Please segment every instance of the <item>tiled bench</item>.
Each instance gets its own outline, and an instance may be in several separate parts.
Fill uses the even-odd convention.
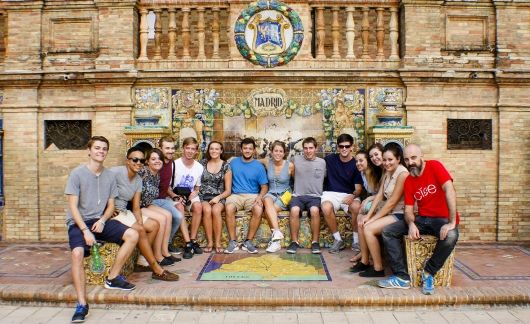
[[[352,231],[350,216],[345,214],[342,211],[337,214],[337,220],[338,228],[347,246],[351,247]],[[242,212],[236,213],[236,233],[238,242],[243,242],[247,235],[250,218],[250,213]],[[309,248],[311,244],[311,237],[310,220],[304,211],[300,220],[299,242],[302,247]],[[271,231],[265,216],[265,214],[262,219],[254,241],[258,248],[266,248],[271,236]],[[285,238],[282,242],[282,247],[287,247],[290,242],[289,219],[287,210],[279,213],[279,226]],[[321,215],[320,226],[320,243],[321,247],[328,247],[332,245],[333,241],[332,233],[330,233],[323,217]],[[202,225],[200,226],[197,238],[199,245],[206,246],[207,242]],[[223,229],[221,243],[224,248],[228,243],[228,235],[223,216]],[[173,243],[180,248],[184,245],[180,231],[175,237]],[[186,222],[191,225],[191,214],[186,214]]]
[[[120,246],[114,243],[104,243],[100,248],[100,252],[101,258],[105,265],[105,271],[102,273],[95,273],[91,271],[90,266],[90,256],[84,258],[84,266],[86,277],[86,283],[93,285],[103,285],[105,277],[107,277],[111,267],[113,264]],[[136,263],[138,256],[138,251],[139,250],[135,249],[132,254],[126,262],[123,268],[121,273],[125,276],[130,275],[134,271],[134,267]]]
[[[425,261],[432,256],[437,240],[436,236],[422,235],[422,240],[417,240],[413,241],[409,240],[408,236],[404,236],[408,270],[411,280],[412,287],[420,287],[422,284],[421,276],[424,266]],[[434,278],[435,280],[435,286],[447,287],[451,285],[452,275],[454,262],[455,250],[453,251],[441,269],[437,273]]]

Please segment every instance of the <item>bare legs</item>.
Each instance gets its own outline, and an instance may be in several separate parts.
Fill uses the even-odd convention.
[[[222,203],[218,203],[212,206],[207,202],[202,202],[202,209],[203,223],[207,240],[207,245],[206,252],[211,252],[213,245],[217,253],[221,253],[223,251],[221,245],[222,218],[221,214],[224,209],[224,205]]]

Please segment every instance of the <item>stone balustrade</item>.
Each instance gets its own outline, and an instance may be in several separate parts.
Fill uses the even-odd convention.
[[[140,1],[138,6],[139,28],[139,38],[137,63],[138,69],[199,68],[225,69],[230,68],[250,68],[255,67],[245,60],[236,48],[234,40],[234,27],[236,19],[247,6],[249,2],[224,0],[212,1],[183,1],[173,2],[160,0]],[[336,1],[309,0],[299,3],[286,2],[299,14],[304,27],[304,44],[295,58],[286,69],[305,69],[316,65],[321,68],[376,67],[397,68],[400,60],[398,41],[399,29],[398,20],[399,0],[358,0]]]

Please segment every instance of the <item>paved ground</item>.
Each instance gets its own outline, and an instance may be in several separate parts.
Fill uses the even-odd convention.
[[[167,268],[180,274],[181,280],[175,283],[169,283],[152,280],[149,273],[134,273],[129,278],[138,288],[132,292],[111,291],[98,286],[88,286],[88,296],[91,305],[134,305],[168,307],[178,310],[234,310],[254,310],[273,309],[279,311],[310,307],[328,311],[339,311],[362,307],[396,310],[412,306],[433,308],[451,305],[467,305],[530,304],[530,248],[524,245],[470,244],[458,244],[452,284],[450,288],[437,288],[435,296],[424,296],[417,287],[407,290],[387,290],[376,287],[373,279],[362,278],[349,272],[351,251],[345,251],[333,256],[326,251],[322,252],[332,281],[310,282],[230,281],[217,282],[196,280],[210,255],[199,255]],[[59,303],[70,306],[75,300],[75,293],[71,284],[69,252],[66,244],[12,244],[0,243],[0,302],[22,301],[36,305],[46,305]]]
[[[475,309],[471,308],[438,310],[420,310],[390,311],[372,310],[324,312],[320,311],[288,312],[265,312],[222,311],[214,312],[132,309],[105,309],[101,308],[91,309],[86,323],[103,323],[107,324],[122,323],[126,324],[163,323],[194,324],[277,324],[351,324],[355,323],[364,324],[372,323],[397,324],[407,324],[426,323],[430,324],[445,323],[456,323],[460,324],[477,323],[483,324],[494,323],[510,324],[521,323],[530,323],[530,307],[511,307],[509,308]],[[0,323],[12,324],[23,323],[69,323],[73,312],[72,308],[58,307],[38,307],[7,305],[0,305]]]

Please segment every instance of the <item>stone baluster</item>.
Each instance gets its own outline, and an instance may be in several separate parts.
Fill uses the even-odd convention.
[[[153,59],[157,60],[161,59],[161,36],[162,32],[161,13],[161,9],[156,8],[158,9],[154,9],[155,17],[155,46]]]
[[[189,18],[191,9],[187,7],[183,7],[185,8],[182,8],[183,15],[182,20],[182,39],[183,47],[182,58],[185,59],[189,59],[191,58],[189,50],[190,44],[190,27]]]
[[[346,30],[347,51],[346,58],[349,59],[355,59],[354,49],[355,31],[354,13],[355,9],[354,7],[347,7],[346,10],[347,13]]]
[[[385,35],[384,20],[384,11],[385,9],[381,7],[377,7],[379,8],[376,8],[377,17],[376,24],[376,36],[377,52],[376,59],[381,61],[384,60],[384,39]]]
[[[168,26],[168,36],[169,42],[168,47],[169,45],[168,54],[168,59],[176,59],[176,35],[177,31],[176,22],[176,8],[171,8],[167,11],[169,11],[169,15],[168,17],[169,21]]]
[[[398,47],[398,34],[399,36],[398,27],[398,8],[392,7],[394,8],[390,8],[390,13],[391,13],[389,26],[390,32],[389,38],[390,38],[391,51],[389,59],[395,61],[399,60]]]
[[[147,54],[148,32],[148,23],[147,18],[148,10],[144,8],[140,8],[140,51],[138,59],[144,61],[148,60]]]
[[[212,39],[213,45],[212,58],[217,59],[219,59],[219,46],[220,34],[219,13],[219,8],[217,7],[213,7],[215,8],[212,8],[213,15],[212,30]]]
[[[339,16],[339,12],[340,8],[338,7],[333,7],[332,10],[332,40],[333,44],[332,57],[334,59],[339,59],[340,57],[340,50],[339,46],[340,40],[340,31]]]
[[[324,7],[317,7],[316,12],[317,10],[317,19],[316,17],[317,23],[316,29],[317,31],[317,49],[316,58],[319,59],[324,59],[326,58],[325,53],[325,30],[324,11]]]
[[[197,7],[198,17],[197,25],[198,45],[198,54],[197,59],[202,60],[206,59],[205,50],[205,23],[204,16],[205,8],[203,7],[199,7],[198,9]]]
[[[368,7],[363,7],[362,10],[363,17],[362,18],[361,32],[362,42],[362,54],[361,58],[364,59],[368,59],[370,58],[369,51],[369,14],[370,8]]]

